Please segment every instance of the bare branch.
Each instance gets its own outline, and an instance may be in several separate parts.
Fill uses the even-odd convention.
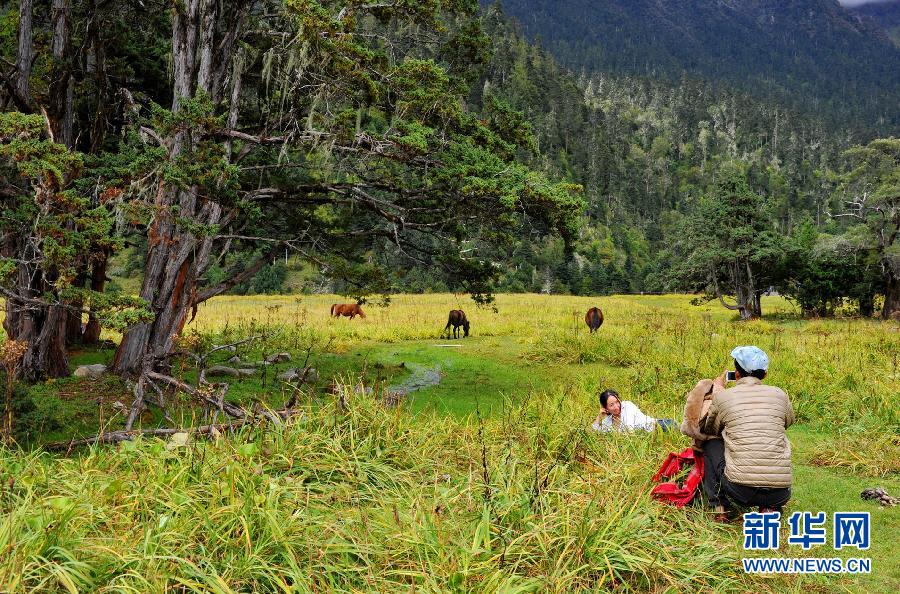
[[[252,263],[239,272],[214,287],[207,288],[199,293],[192,303],[192,307],[196,307],[200,303],[225,292],[237,285],[250,279],[260,270],[266,265],[271,263],[276,255],[287,243],[283,241],[275,241],[273,246],[264,254]]]
[[[215,399],[205,394],[202,390],[198,390],[184,382],[173,377],[149,370],[146,374],[148,378],[156,380],[170,385],[188,394],[195,396],[205,403],[218,408],[235,418],[240,419],[246,418],[249,414],[243,408],[228,402],[223,399]],[[220,390],[227,392],[228,384],[220,384]]]

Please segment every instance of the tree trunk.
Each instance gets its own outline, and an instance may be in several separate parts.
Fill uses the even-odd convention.
[[[741,319],[746,320],[761,317],[761,304],[759,295],[747,285],[742,285],[737,288],[738,306]]]
[[[29,102],[30,98],[30,78],[34,55],[32,36],[32,14],[33,0],[20,0],[18,32],[18,44],[16,64],[16,92],[21,101]]]
[[[47,278],[53,271],[44,271],[35,263],[41,260],[36,251],[40,239],[31,235],[9,240],[3,247],[4,253],[13,253],[19,261],[15,287],[6,300],[6,316],[2,324],[10,339],[28,342],[28,346],[19,368],[19,376],[33,381],[51,377],[64,377],[69,375],[69,363],[66,348],[66,329],[69,313],[64,305],[48,305],[41,302],[42,296],[51,288]],[[31,105],[31,74],[34,61],[33,25],[32,14],[35,0],[21,0],[19,4],[19,21],[16,57],[15,102],[22,110]],[[63,127],[54,130],[54,140],[71,142],[74,96],[74,83],[68,69],[62,78],[54,77],[51,86],[56,85],[50,95],[62,97],[63,114],[69,117],[58,118]],[[57,63],[67,60],[69,19],[68,0],[53,0],[53,29],[52,52]],[[51,111],[56,106],[51,97]]]
[[[214,238],[208,235],[200,236],[179,223],[172,214],[172,207],[177,206],[178,218],[198,225],[211,226],[218,224],[222,218],[222,209],[218,203],[199,196],[197,188],[182,189],[161,185],[157,193],[156,214],[148,235],[149,242],[140,296],[148,302],[155,317],[151,323],[138,324],[127,331],[117,350],[113,365],[116,372],[128,375],[140,374],[146,354],[152,355],[158,362],[173,349],[175,341],[187,320],[188,314],[198,298],[197,283],[210,265]],[[228,67],[231,62],[239,31],[251,3],[236,3],[230,7],[218,4],[215,0],[184,0],[173,13],[172,34],[173,70],[173,113],[179,113],[184,101],[202,92],[217,104],[221,101]],[[189,130],[181,129],[171,138],[170,159],[174,161],[193,150],[196,143]],[[217,41],[216,30],[224,32]],[[220,8],[227,13],[219,15]]]
[[[145,354],[149,353],[158,359],[173,351],[175,341],[182,330],[196,295],[196,281],[208,268],[212,238],[198,240],[191,231],[181,228],[171,215],[160,215],[150,229],[150,244],[144,268],[145,273],[140,296],[149,302],[156,318],[150,323],[138,324],[127,331],[117,350],[113,365],[115,372],[132,375],[140,372]],[[208,225],[215,225],[220,220],[221,210],[218,204],[208,201],[198,207],[195,190],[182,191],[171,189],[166,194],[180,196],[178,215]]]
[[[735,291],[737,306],[742,320],[747,320],[759,316],[759,298],[752,286],[742,279],[739,279],[736,284]]]
[[[65,333],[67,346],[82,344],[82,312],[70,310],[67,314],[66,328]],[[76,260],[76,269],[78,273],[73,283],[74,287],[83,288],[86,281],[85,265],[86,259],[85,255],[79,254]],[[72,306],[76,307],[80,310],[84,305],[82,299],[78,299],[70,302]]]
[[[90,41],[91,47],[91,56],[93,63],[93,72],[96,106],[90,129],[90,141],[89,152],[93,154],[99,153],[102,148],[106,133],[107,120],[109,109],[109,87],[106,69],[106,59],[105,44],[100,32],[98,0],[94,0],[92,10],[92,17],[89,21],[87,37]]]
[[[30,332],[17,337],[17,340],[28,340],[28,347],[20,367],[20,375],[30,381],[36,381],[51,377],[67,377],[70,373],[65,342],[65,328],[68,311],[61,306],[51,306],[43,310],[39,310],[36,315],[25,315],[30,318]]]
[[[761,296],[760,292],[757,288],[749,260],[745,260],[744,265],[746,272],[746,285],[745,290],[746,298],[744,302],[745,309],[747,310],[747,316],[743,319],[761,318]]]
[[[80,312],[68,311],[67,316],[65,334],[67,346],[80,345],[83,339],[82,322],[82,317]],[[81,308],[83,305],[80,301],[70,303],[75,307]]]
[[[752,308],[752,314],[754,318],[762,318],[762,313],[761,300],[762,296],[759,291],[755,291],[753,295]]]
[[[754,285],[752,273],[748,263],[745,265],[736,259],[731,266],[731,283],[733,284],[736,301],[735,305],[728,304],[720,290],[715,270],[710,271],[716,295],[723,306],[730,310],[738,311],[742,320],[746,320],[761,317],[761,297]],[[743,274],[746,269],[746,275]]]
[[[69,0],[53,0],[51,12],[51,22],[52,36],[51,51],[53,59],[49,97],[48,113],[55,142],[62,144],[71,150],[74,146],[74,92],[75,82],[72,75],[70,41],[70,11]]]
[[[884,304],[882,309],[881,316],[884,319],[900,319],[900,278],[891,272],[889,272],[885,290]]]
[[[100,0],[93,0],[86,36],[86,41],[90,46],[92,64],[89,68],[93,74],[96,105],[89,132],[89,153],[94,154],[101,152],[106,134],[107,118],[109,110],[109,93],[106,66],[106,56],[105,47],[100,28]],[[84,264],[83,274],[90,277],[90,289],[100,294],[104,291],[110,253],[108,249],[97,250],[92,248],[89,260]],[[99,342],[102,328],[96,315],[89,313],[87,322],[82,331],[80,325],[81,317],[79,317],[80,342],[85,345],[92,345]]]
[[[8,296],[6,300],[6,316],[4,320],[4,327],[10,339],[27,342],[28,348],[19,367],[19,376],[30,381],[35,381],[51,377],[64,377],[69,375],[68,357],[65,342],[68,312],[62,305],[47,306],[36,300],[42,294],[45,283],[43,275],[26,264],[20,264],[17,276],[16,296]]]
[[[103,293],[105,286],[109,255],[108,251],[105,250],[99,253],[93,255],[96,257],[92,263],[91,276],[91,290],[98,293]],[[95,344],[100,341],[101,326],[97,317],[92,313],[90,313],[82,337],[82,344]]]
[[[874,312],[874,294],[867,294],[862,296],[858,298],[859,306],[859,311],[861,316],[867,318],[872,316]]]

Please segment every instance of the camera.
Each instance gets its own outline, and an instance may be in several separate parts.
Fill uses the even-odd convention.
[[[731,382],[736,381],[736,372],[734,371],[726,371],[725,380]]]

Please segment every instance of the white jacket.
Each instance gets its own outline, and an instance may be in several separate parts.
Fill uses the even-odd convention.
[[[628,431],[640,429],[648,431],[652,431],[655,427],[657,423],[657,419],[644,415],[636,404],[630,401],[626,400],[621,402],[620,422],[617,428],[613,424],[613,419],[612,415],[606,415],[603,419],[601,424],[596,421],[592,424],[592,428],[597,431],[608,432],[617,429],[620,431]]]

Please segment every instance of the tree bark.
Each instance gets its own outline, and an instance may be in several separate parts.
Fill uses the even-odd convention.
[[[55,142],[62,144],[71,150],[74,146],[74,93],[75,81],[72,75],[70,41],[70,11],[69,0],[53,0],[51,12],[51,25],[52,33],[51,52],[53,59],[49,97],[48,113]]]
[[[65,334],[67,346],[80,345],[83,339],[82,320],[81,312],[68,311],[67,316]],[[81,308],[84,304],[79,301],[70,303],[75,307]]]
[[[93,72],[96,106],[90,129],[90,143],[89,150],[93,155],[101,151],[106,134],[106,124],[109,108],[108,102],[109,96],[109,87],[106,66],[106,54],[104,41],[101,34],[98,0],[94,0],[92,7],[92,14],[88,24],[87,37],[90,43],[93,66]]]
[[[18,46],[16,64],[16,86],[15,93],[26,102],[30,100],[30,80],[34,55],[32,29],[32,16],[33,0],[20,0],[18,29],[17,36]]]
[[[91,274],[91,290],[98,293],[104,292],[108,263],[109,253],[105,250],[94,254],[95,258],[92,263]],[[97,317],[92,312],[89,317],[82,336],[82,344],[95,344],[100,341],[101,326]]]
[[[885,296],[881,316],[884,320],[891,319],[896,319],[900,320],[900,278],[893,273],[889,272],[885,290]]]
[[[46,317],[33,319],[33,330],[27,351],[20,366],[23,376],[30,381],[35,381],[50,377],[67,377],[70,373],[67,352],[65,342],[65,328],[68,311],[61,306],[55,305],[46,309]]]
[[[748,316],[744,319],[749,319],[761,317],[761,305],[760,292],[757,288],[749,260],[744,260],[744,266],[746,273],[744,290],[746,297],[744,303]]]
[[[51,31],[52,35],[51,46],[52,63],[47,115],[54,141],[65,146],[72,151],[74,147],[74,97],[75,81],[72,74],[70,49],[70,9],[69,0],[53,0],[51,10]],[[64,312],[66,316],[65,329],[65,344],[80,344],[82,337],[82,317],[80,312],[69,311]],[[76,258],[83,263],[78,265],[79,272],[76,286],[82,287],[85,281],[84,263],[87,259],[83,253]],[[82,302],[78,300],[70,304],[76,307],[81,308]]]
[[[135,374],[140,372],[144,353],[150,353],[157,359],[174,350],[175,341],[182,330],[196,295],[196,281],[209,265],[211,238],[197,239],[193,233],[177,224],[171,215],[159,215],[150,230],[150,246],[144,267],[145,273],[140,296],[149,302],[156,318],[150,323],[138,324],[127,331],[116,353],[113,366],[118,373]],[[178,196],[179,216],[188,216],[194,221],[208,225],[216,225],[221,215],[221,207],[208,200],[199,205],[195,190],[169,189],[163,202],[173,203]]]
[[[738,311],[742,320],[748,320],[757,317],[761,317],[761,299],[753,284],[752,276],[748,262],[745,267],[737,260],[731,264],[731,281],[733,285],[736,301],[736,305],[731,305],[726,302],[719,286],[715,270],[710,270],[716,295],[722,305],[730,310]],[[747,278],[743,274],[743,268],[747,269]]]
[[[27,342],[28,347],[18,370],[18,376],[31,382],[51,377],[64,377],[69,375],[68,357],[65,343],[68,312],[62,305],[39,305],[26,300],[38,298],[43,293],[44,279],[42,273],[25,264],[20,264],[17,276],[18,280],[16,296],[8,296],[6,300],[6,317],[4,321],[4,327],[10,339]]]
[[[874,295],[870,294],[859,297],[859,311],[861,316],[867,318],[872,316],[874,312]]]
[[[175,343],[197,298],[198,282],[210,265],[214,237],[201,236],[179,224],[171,213],[171,207],[177,205],[178,217],[200,225],[213,226],[222,220],[222,208],[218,203],[200,196],[196,187],[182,189],[165,185],[161,180],[155,205],[157,213],[149,231],[149,247],[144,268],[145,273],[140,296],[149,303],[155,316],[151,323],[138,324],[126,332],[115,355],[113,366],[116,372],[127,375],[141,374],[145,355],[149,354],[158,361],[173,350]],[[221,49],[243,21],[245,5],[228,14],[225,23],[219,17],[219,4],[214,0],[186,0],[173,12],[172,43],[174,74],[174,93],[172,111],[178,114],[184,101],[201,93],[215,100],[221,97],[226,69],[221,66],[231,63],[233,43],[226,52]],[[194,149],[196,142],[190,131],[181,129],[171,138],[170,159],[174,160]],[[223,43],[216,47],[216,27],[224,31]]]

